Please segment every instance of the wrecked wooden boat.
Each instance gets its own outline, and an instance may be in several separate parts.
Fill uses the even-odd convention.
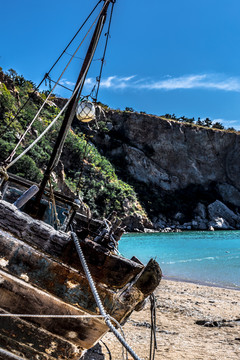
[[[74,244],[69,234],[57,230],[41,221],[33,219],[28,215],[20,211],[12,204],[1,199],[0,206],[0,310],[1,314],[20,314],[16,316],[1,317],[0,326],[0,347],[24,359],[79,359],[83,354],[85,350],[91,348],[109,329],[102,318],[96,318],[91,315],[100,315],[85,274],[77,255]],[[131,312],[138,309],[143,301],[151,294],[159,283],[161,278],[161,272],[157,263],[153,259],[145,266],[135,261],[126,259],[113,253],[91,239],[85,238],[80,240],[83,251],[98,292],[106,312],[120,323],[124,322]],[[27,314],[46,315],[46,317],[23,317]],[[47,315],[58,315],[59,317],[47,317]]]
[[[46,186],[52,172],[58,163],[67,133],[77,110],[77,116],[81,118],[81,110],[78,104],[85,79],[105,22],[109,5],[114,6],[115,0],[104,0],[102,8],[97,18],[93,35],[72,96],[63,108],[60,114],[66,109],[61,128],[41,184],[35,184],[7,173],[12,164],[16,162],[21,155],[14,159],[12,154],[0,167],[2,197],[0,201],[0,359],[15,359],[46,360],[60,359],[78,360],[85,351],[95,345],[108,330],[115,332],[115,326],[124,323],[133,311],[140,309],[144,301],[158,285],[161,279],[161,269],[153,259],[145,266],[137,259],[127,260],[116,252],[117,243],[123,232],[118,221],[114,218],[103,221],[92,219],[80,212],[79,199],[69,198],[63,194],[54,193],[54,202],[50,190]],[[63,219],[57,229],[48,224],[49,202],[52,209],[59,210]],[[139,358],[126,346],[133,358]],[[89,111],[85,117],[82,121],[89,121]]]

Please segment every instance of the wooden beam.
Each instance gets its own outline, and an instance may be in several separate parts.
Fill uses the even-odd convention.
[[[27,359],[16,355],[15,354],[0,347],[0,360],[25,360]]]
[[[5,317],[1,318],[0,335],[0,346],[17,354],[22,353],[29,359],[35,359],[45,358],[49,359],[61,357],[62,360],[79,360],[82,353],[81,348],[76,346],[62,338],[51,333],[22,319],[13,317]],[[1,309],[0,309],[0,313],[7,313]]]
[[[0,271],[0,306],[6,311],[11,313],[32,314],[73,315],[88,315],[88,314],[76,308],[25,282],[1,270]],[[57,318],[27,318],[27,321],[33,324],[37,324],[51,333],[64,338],[68,341],[76,345],[86,349],[90,348],[108,329],[104,322],[98,319],[90,318],[82,318],[84,319],[74,318],[63,319]]]
[[[90,289],[86,276],[78,271],[61,263],[56,261],[46,254],[39,251],[22,241],[4,234],[0,234],[0,268],[5,271],[26,281],[27,282],[40,288],[70,304],[71,304],[84,311],[87,309],[89,312],[97,314],[95,301]],[[107,288],[101,283],[96,284],[99,295],[102,300],[107,312],[111,311],[114,300],[115,294],[111,289]]]
[[[68,234],[58,231],[41,221],[32,219],[31,217],[17,210],[15,206],[2,200],[0,203],[0,228],[25,241],[58,258],[67,264],[83,272],[74,244]],[[103,283],[110,287],[117,288],[121,288],[136,277],[140,273],[144,267],[136,262],[112,254],[100,245],[90,240],[86,240],[81,242],[86,260],[89,265],[90,270],[95,281]]]

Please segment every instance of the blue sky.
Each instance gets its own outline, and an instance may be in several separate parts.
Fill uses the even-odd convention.
[[[139,111],[160,115],[167,113],[174,113],[178,116],[209,118],[223,123],[225,127],[234,127],[240,130],[240,0],[203,0],[199,1],[187,0],[170,0],[166,1],[156,0],[116,0],[111,33],[99,96],[99,100],[113,108],[123,109],[127,106]],[[38,83],[54,62],[98,0],[43,0],[39,2],[31,0],[13,0],[11,1],[2,1],[0,29],[0,65],[5,71],[12,67],[25,77]],[[72,87],[81,65],[81,59],[73,59],[71,69],[65,73],[61,81],[67,86]],[[96,54],[94,63],[88,77],[85,93],[89,93],[95,82],[100,63],[97,59],[102,56],[100,49]],[[70,59],[66,53],[59,65],[52,74],[52,78],[56,80],[63,66]],[[63,96],[69,96],[68,92],[58,87],[55,92]],[[78,37],[69,50],[70,55],[82,38]],[[78,53],[78,57],[83,57],[87,45],[83,45],[83,50]]]

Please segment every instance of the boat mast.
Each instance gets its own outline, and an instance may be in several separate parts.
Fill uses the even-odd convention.
[[[56,141],[46,170],[42,181],[40,185],[39,190],[37,194],[34,206],[36,210],[37,210],[44,192],[45,188],[50,177],[51,173],[56,166],[60,158],[63,148],[64,143],[68,132],[70,128],[75,115],[76,107],[82,91],[86,77],[94,55],[96,49],[106,20],[107,14],[107,10],[109,5],[112,0],[103,0],[104,2],[103,8],[97,23],[89,46],[86,55],[80,72],[74,90],[78,87],[80,88],[73,97],[68,106]]]

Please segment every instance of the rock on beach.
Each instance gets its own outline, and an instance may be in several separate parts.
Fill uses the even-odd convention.
[[[155,293],[157,306],[157,348],[155,356],[156,360],[164,359],[173,360],[240,360],[240,315],[239,311],[240,301],[240,291],[167,280],[163,280]],[[142,311],[133,313],[123,328],[128,342],[140,358],[145,360],[149,359],[150,323],[150,303]],[[114,360],[122,360],[122,349],[118,342],[110,332],[104,336],[103,340],[109,348]],[[104,359],[110,359],[107,351],[102,345],[102,350],[104,354]],[[132,359],[130,355],[128,359]]]

